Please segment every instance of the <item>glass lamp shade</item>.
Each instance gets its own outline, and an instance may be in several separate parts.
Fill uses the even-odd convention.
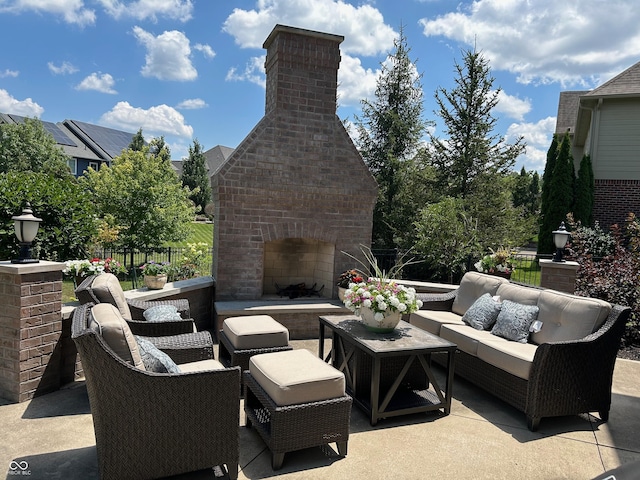
[[[15,223],[15,233],[20,243],[31,243],[36,237],[41,219],[34,216],[29,203],[27,203],[21,215],[12,217]]]
[[[553,237],[555,246],[558,249],[563,249],[567,243],[570,236],[570,234],[565,227],[565,226],[563,221],[557,230],[552,232]]]

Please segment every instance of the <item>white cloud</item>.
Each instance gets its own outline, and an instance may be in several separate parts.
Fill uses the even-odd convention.
[[[0,89],[0,111],[23,116],[34,117],[40,117],[44,111],[44,108],[39,105],[30,98],[27,98],[23,100],[18,100],[13,97],[4,89]]]
[[[186,110],[195,109],[200,109],[204,108],[208,106],[205,101],[199,98],[193,99],[187,99],[179,103],[176,107],[178,109],[188,109]]]
[[[377,79],[381,72],[380,69],[374,71],[370,69],[365,69],[361,64],[360,59],[343,54],[338,75],[338,104],[342,106],[359,106],[362,99],[366,98],[370,98],[374,95],[376,86]]]
[[[536,170],[542,174],[546,161],[546,154],[551,143],[553,134],[555,130],[556,117],[547,117],[535,123],[530,123],[524,122],[511,124],[508,128],[505,137],[507,141],[512,142],[520,136],[523,136],[526,144],[526,152],[516,159],[517,171],[523,166],[528,170]]]
[[[102,115],[100,122],[103,125],[128,131],[136,131],[141,128],[146,135],[158,136],[163,135],[170,135],[189,138],[193,137],[193,128],[189,125],[185,124],[185,120],[182,114],[172,107],[162,104],[145,109],[131,106],[128,102],[118,102],[112,110]]]
[[[17,78],[19,75],[19,71],[6,69],[4,71],[0,71],[0,78],[9,78],[7,77]]]
[[[53,74],[57,75],[61,75],[72,74],[79,70],[72,64],[70,62],[64,61],[60,66],[56,66],[52,61],[47,63],[49,69]]]
[[[78,90],[93,90],[110,94],[115,94],[118,92],[113,87],[115,84],[113,77],[109,74],[92,73],[80,82],[75,88]]]
[[[504,90],[500,90],[498,94],[498,102],[494,109],[497,112],[502,113],[513,119],[520,121],[524,121],[524,116],[531,111],[531,101],[528,99],[522,100],[516,96],[512,96],[505,93]]]
[[[234,67],[229,70],[225,78],[226,81],[247,81],[259,85],[264,88],[266,87],[266,78],[264,70],[264,66],[266,55],[263,55],[259,57],[251,57],[247,63],[243,72],[238,73],[237,69]]]
[[[0,2],[0,13],[9,13],[20,14],[26,12],[35,12],[39,14],[46,15],[51,14],[55,16],[62,17],[65,22],[72,24],[76,24],[81,27],[94,24],[96,19],[94,10],[84,8],[84,0],[57,0],[53,1],[31,0],[5,0]]]
[[[186,22],[192,18],[193,4],[191,0],[141,0],[125,2],[117,0],[98,0],[108,14],[117,19],[124,17],[129,17],[138,20],[144,20],[148,19],[154,22],[157,22],[158,17],[162,17]]]
[[[237,44],[244,48],[260,48],[275,24],[282,24],[344,36],[346,40],[340,45],[343,52],[354,55],[374,55],[386,52],[392,48],[394,38],[398,35],[391,27],[384,23],[384,19],[380,11],[368,4],[363,4],[357,7],[341,0],[259,0],[257,8],[253,10],[234,9],[224,22],[223,30],[233,36]]]
[[[609,78],[612,72],[620,72],[636,62],[640,53],[640,30],[636,27],[640,22],[640,13],[635,0],[618,0],[614,2],[592,1],[588,2],[544,0],[531,1],[527,0],[476,0],[454,11],[434,18],[424,18],[419,21],[425,36],[440,36],[460,42],[470,47],[475,46],[486,55],[494,69],[506,70],[515,74],[519,82],[539,84],[559,82],[563,88],[569,85],[578,85],[588,88]]]
[[[194,50],[200,51],[205,57],[210,58],[214,58],[216,54],[212,48],[208,45],[198,43],[194,45]]]
[[[197,79],[197,71],[193,66],[190,59],[191,51],[189,39],[181,32],[175,30],[171,31],[166,31],[157,37],[137,26],[132,29],[136,37],[147,49],[146,62],[140,73],[146,77],[153,77],[163,80],[188,81]]]

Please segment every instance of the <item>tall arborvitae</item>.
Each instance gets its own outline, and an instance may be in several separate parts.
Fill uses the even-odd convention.
[[[189,155],[183,164],[182,183],[191,190],[190,198],[194,201],[198,211],[204,211],[205,206],[211,201],[211,189],[209,177],[205,162],[206,159],[201,146],[197,139],[193,139],[193,146],[189,146]]]
[[[540,226],[538,242],[538,253],[549,253],[549,249],[553,250],[553,240],[550,233],[543,228],[547,214],[547,210],[550,187],[550,181],[558,156],[558,137],[555,133],[552,138],[552,141],[547,153],[547,158],[542,178],[540,206]]]
[[[548,181],[548,194],[544,208],[544,216],[542,220],[542,225],[539,236],[538,253],[552,253],[555,249],[553,241],[552,231],[556,230],[560,224],[566,220],[566,215],[571,212],[574,205],[574,194],[575,172],[569,135],[565,134],[561,141],[553,171]]]
[[[594,178],[591,161],[589,155],[584,155],[581,161],[577,179],[576,182],[575,203],[573,211],[574,219],[581,222],[583,226],[588,226],[592,224],[593,218],[592,219],[594,200]]]
[[[540,177],[537,171],[534,171],[531,180],[529,184],[529,193],[528,198],[527,211],[531,214],[538,214],[540,209]]]

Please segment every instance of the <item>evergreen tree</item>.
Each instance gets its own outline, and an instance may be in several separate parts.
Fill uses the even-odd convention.
[[[515,179],[512,194],[513,203],[515,207],[523,206],[527,204],[529,200],[529,191],[531,179],[530,175],[523,166],[521,169],[520,174]]]
[[[592,217],[594,201],[594,193],[595,187],[594,182],[594,178],[591,161],[589,155],[584,155],[581,161],[577,179],[576,182],[575,203],[573,211],[575,221],[580,221],[583,226],[590,226],[592,223]]]
[[[537,253],[548,253],[553,250],[553,240],[550,232],[553,231],[543,227],[545,224],[545,219],[548,215],[547,210],[549,203],[548,199],[550,190],[551,179],[558,157],[558,134],[553,134],[552,141],[547,153],[547,157],[542,179],[540,209],[540,221]]]
[[[148,153],[152,155],[169,164],[171,163],[171,155],[169,146],[165,143],[164,135],[159,137],[153,138],[149,144]]]
[[[528,202],[526,205],[527,212],[532,215],[538,215],[540,207],[540,177],[537,171],[534,171],[529,185],[529,189]]]
[[[374,101],[362,100],[362,117],[356,117],[355,122],[358,133],[358,148],[370,170],[378,182],[379,190],[378,200],[374,210],[373,233],[374,245],[378,248],[394,248],[401,242],[398,236],[405,232],[412,221],[406,218],[402,210],[397,208],[397,200],[402,192],[409,165],[418,150],[418,145],[427,124],[422,120],[423,100],[421,77],[409,55],[410,51],[402,26],[399,37],[394,40],[394,51],[388,55],[387,61],[381,64],[382,72],[377,81]]]
[[[544,208],[545,213],[542,221],[542,225],[539,236],[538,253],[553,253],[555,249],[552,232],[558,228],[561,223],[565,221],[568,213],[571,213],[574,203],[574,192],[575,172],[569,135],[565,134],[561,141],[553,171],[549,179],[548,190],[547,204]]]
[[[145,141],[142,133],[142,129],[141,127],[133,137],[130,144],[129,145],[129,149],[136,151],[142,151],[145,145]]]
[[[444,141],[432,134],[431,139],[433,150],[432,161],[439,175],[439,184],[443,193],[455,197],[465,198],[474,192],[476,181],[486,175],[507,175],[515,160],[526,149],[522,137],[518,138],[514,144],[508,144],[504,138],[493,133],[497,120],[491,112],[498,102],[499,89],[493,90],[494,79],[491,75],[488,60],[480,53],[468,50],[463,52],[463,64],[455,63],[456,79],[456,87],[449,91],[441,87],[436,91],[435,98],[438,108],[437,115],[442,118],[445,126],[444,131],[447,137]]]
[[[182,183],[189,188],[192,192],[190,196],[196,206],[197,211],[204,211],[205,206],[211,201],[211,189],[209,177],[205,162],[206,159],[201,146],[197,139],[194,139],[193,145],[189,147],[189,155],[183,164]]]

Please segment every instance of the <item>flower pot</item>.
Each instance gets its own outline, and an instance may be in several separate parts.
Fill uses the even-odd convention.
[[[144,285],[151,289],[163,289],[167,281],[167,277],[166,273],[161,275],[144,275]]]
[[[497,276],[508,279],[508,281],[511,277],[511,272],[505,272],[495,271],[488,274],[492,275]]]
[[[340,300],[340,301],[344,302],[344,296],[347,289],[343,287],[338,287],[338,296]]]
[[[372,332],[381,333],[388,333],[393,331],[396,327],[401,319],[402,315],[400,312],[387,312],[385,316],[380,322],[375,319],[375,313],[372,309],[365,307],[361,307],[359,312],[362,320],[366,328]]]

